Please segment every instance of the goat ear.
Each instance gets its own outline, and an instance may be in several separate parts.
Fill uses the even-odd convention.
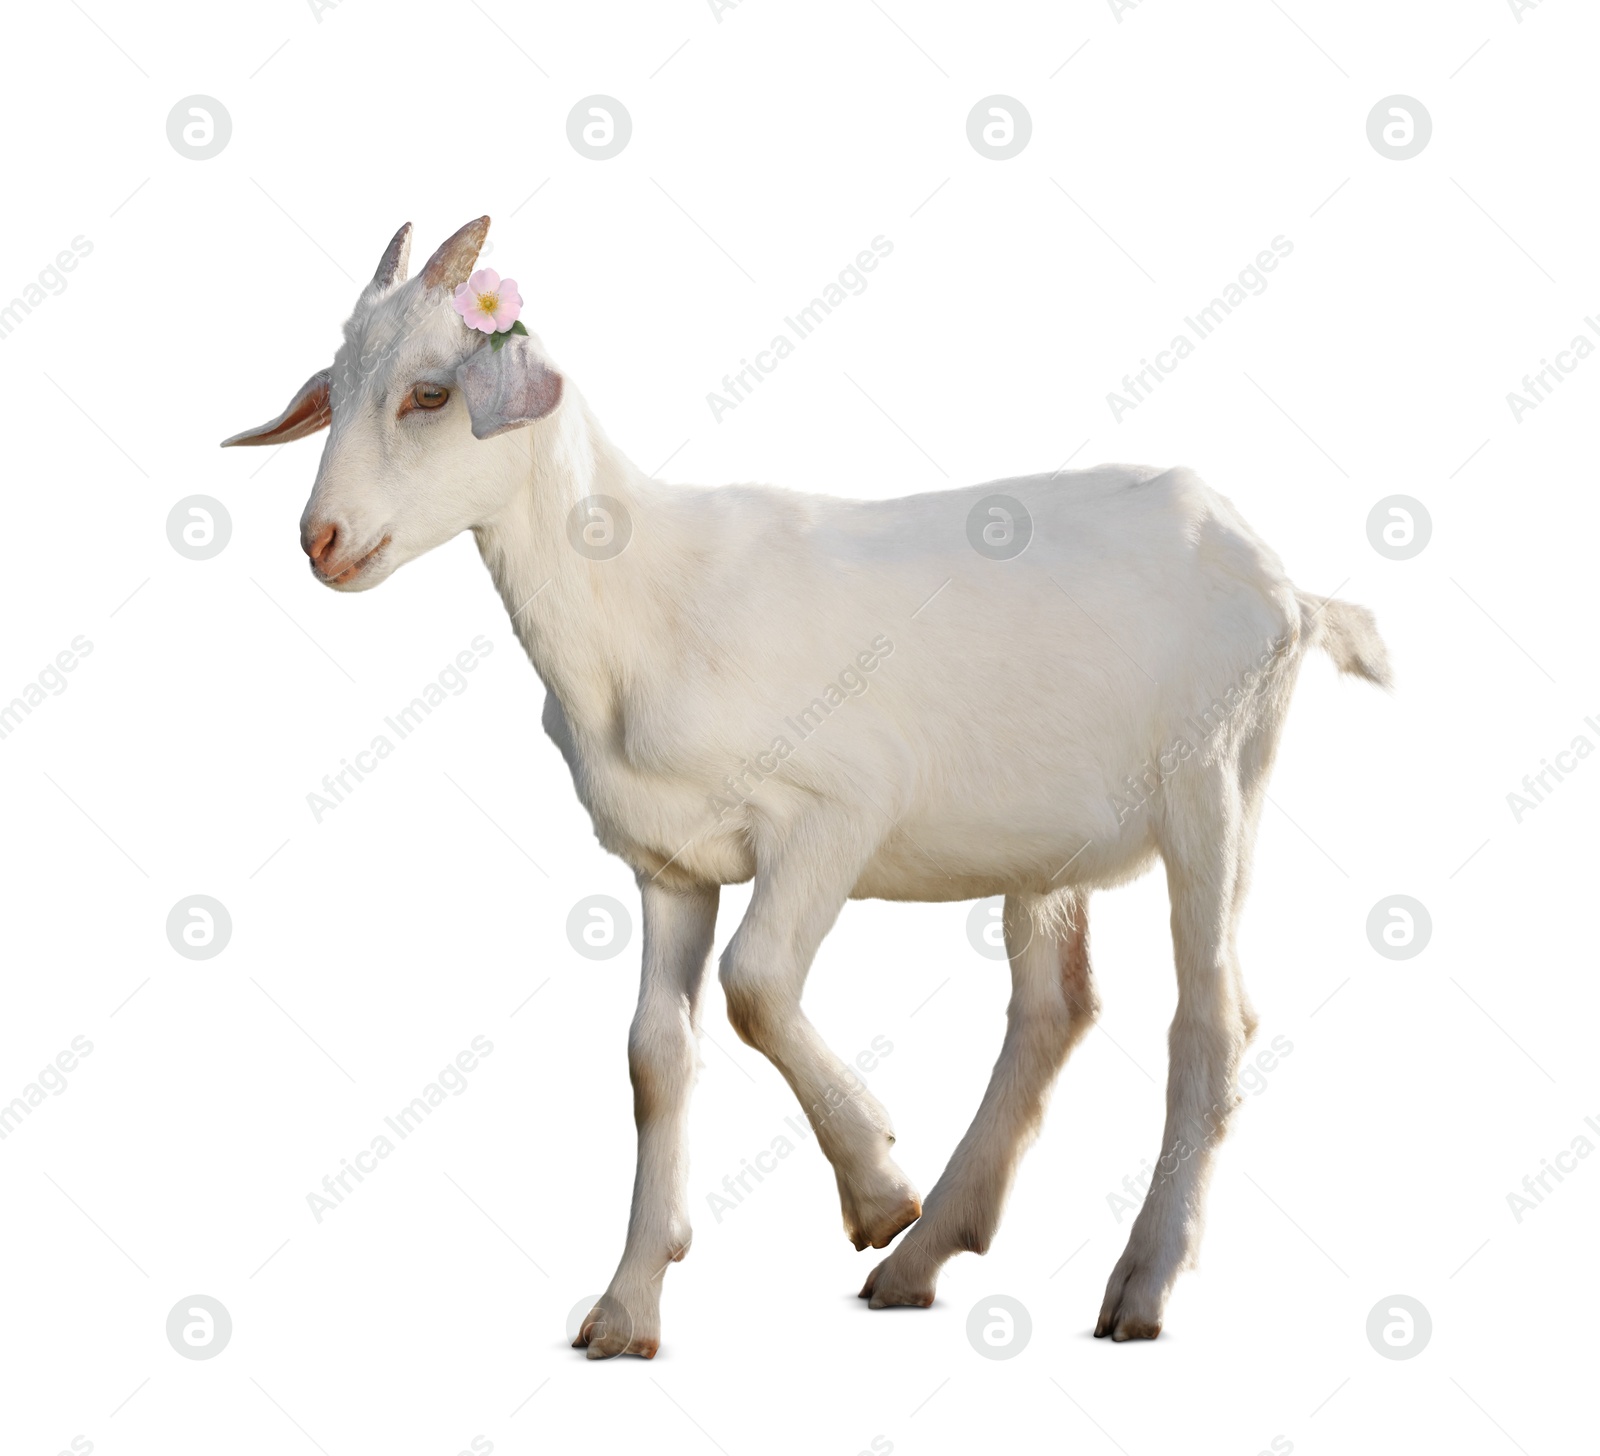
[[[398,282],[403,282],[407,279],[411,239],[412,225],[409,221],[400,228],[388,246],[379,264],[372,280],[372,286],[380,290],[385,289]]]
[[[323,369],[314,374],[297,392],[283,412],[268,423],[235,435],[221,442],[223,447],[271,445],[280,444],[310,435],[328,427],[331,421],[330,387],[331,369]]]
[[[474,436],[484,440],[530,423],[551,413],[562,400],[563,377],[543,364],[527,336],[519,335],[509,338],[500,349],[482,348],[466,360],[456,371],[456,381],[467,402]]]
[[[422,273],[423,285],[427,290],[442,286],[452,290],[469,278],[490,226],[490,218],[485,215],[465,225],[442,244],[427,262]]]

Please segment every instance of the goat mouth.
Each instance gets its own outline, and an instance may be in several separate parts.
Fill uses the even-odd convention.
[[[373,548],[337,574],[323,579],[331,586],[341,586],[350,584],[370,565],[382,550],[390,544],[392,537],[385,535]]]

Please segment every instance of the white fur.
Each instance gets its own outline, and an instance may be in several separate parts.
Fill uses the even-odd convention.
[[[672,488],[647,478],[613,447],[568,381],[553,412],[494,438],[478,440],[459,396],[433,414],[395,414],[418,380],[444,384],[485,341],[464,329],[440,287],[378,279],[363,296],[332,370],[332,430],[302,524],[308,544],[333,527],[337,544],[318,574],[366,590],[406,561],[470,528],[548,696],[544,717],[603,844],[635,869],[643,897],[644,971],[629,1048],[639,1126],[638,1172],[626,1250],[610,1287],[579,1337],[591,1356],[656,1351],[661,1271],[688,1249],[684,1137],[696,1008],[713,934],[718,886],[755,878],[750,908],[721,961],[721,979],[737,1033],[769,1056],[797,1093],[837,1174],[846,1227],[858,1247],[882,1247],[919,1214],[918,1197],[891,1160],[888,1115],[821,1041],[799,1006],[809,963],[848,897],[949,901],[1004,894],[1014,982],[1009,1033],[978,1116],[908,1236],[867,1282],[872,1305],[931,1303],[939,1267],[955,1251],[987,1248],[1022,1145],[1038,1123],[1053,1076],[1096,1013],[1087,949],[1087,895],[1164,859],[1170,890],[1179,993],[1161,1166],[1108,1288],[1097,1334],[1154,1336],[1175,1275],[1194,1256],[1210,1159],[1234,1103],[1238,1061],[1255,1023],[1240,983],[1233,939],[1267,772],[1302,654],[1320,641],[1346,670],[1386,681],[1381,643],[1361,610],[1296,593],[1275,555],[1189,470],[1111,466],[884,501],[851,501],[762,487]],[[1033,540],[1015,560],[991,561],[968,545],[968,512],[995,492],[1025,503]],[[569,543],[569,515],[591,495],[617,502],[632,539],[614,559],[592,560]]]

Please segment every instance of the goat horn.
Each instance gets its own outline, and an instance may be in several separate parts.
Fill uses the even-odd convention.
[[[421,274],[425,288],[446,287],[452,289],[467,281],[485,240],[490,223],[489,216],[483,216],[464,226],[443,243],[430,258]]]
[[[412,224],[408,221],[397,232],[387,247],[373,277],[372,284],[378,288],[387,288],[394,283],[405,281],[408,269]]]

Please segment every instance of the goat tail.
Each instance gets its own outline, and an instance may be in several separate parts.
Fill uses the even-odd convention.
[[[1366,607],[1336,599],[1322,597],[1296,590],[1305,642],[1327,652],[1340,672],[1360,677],[1387,689],[1393,688],[1393,676],[1386,647],[1378,632],[1373,613]]]

